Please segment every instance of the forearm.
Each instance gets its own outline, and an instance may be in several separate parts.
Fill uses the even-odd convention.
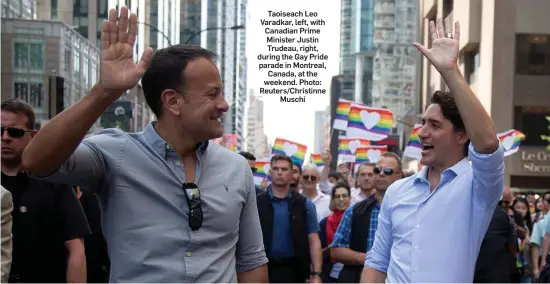
[[[362,271],[360,283],[384,283],[386,278],[386,273],[384,273],[375,269],[368,267],[364,267],[363,271]]]
[[[353,265],[363,265],[365,261],[366,257],[366,253],[362,253],[351,250],[353,249],[340,247],[338,248],[332,248],[331,250],[331,254],[333,258],[336,261],[344,264]]]
[[[533,264],[533,270],[539,270],[539,256],[538,245],[532,245],[531,248],[531,253]]]
[[[546,233],[543,240],[542,248],[542,252],[541,263],[547,264],[546,263],[546,256],[548,255],[550,248],[550,234]],[[541,267],[543,266],[542,264]]]
[[[55,117],[39,131],[26,148],[23,154],[23,162],[25,169],[37,176],[47,176],[57,169],[64,162],[65,162],[76,149],[89,130],[106,109],[116,98],[116,96],[106,94],[100,85],[96,84],[84,98]]]
[[[321,248],[320,241],[315,241],[311,242],[310,240],[310,255],[312,267],[314,272],[321,272],[322,270],[322,252]]]
[[[67,283],[86,283],[87,278],[86,275],[86,262],[85,253],[71,252],[69,255],[68,259],[66,276],[67,280]]]
[[[263,265],[261,266],[248,271],[242,272],[237,273],[237,279],[239,283],[268,283],[268,274],[267,265]]]
[[[458,66],[450,71],[445,72],[441,74],[444,80],[448,86],[452,94],[462,118],[469,138],[477,152],[482,153],[493,153],[499,146],[495,127],[493,122],[481,103],[471,89],[458,68]]]

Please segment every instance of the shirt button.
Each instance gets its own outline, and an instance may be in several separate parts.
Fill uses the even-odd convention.
[[[418,249],[420,247],[416,246],[415,245],[415,249]]]
[[[192,255],[192,253],[190,252],[186,252],[186,256],[189,257],[193,256]]]
[[[178,160],[176,163],[177,166],[180,166],[181,164]]]
[[[417,223],[416,228],[420,228],[420,224],[418,224]]]

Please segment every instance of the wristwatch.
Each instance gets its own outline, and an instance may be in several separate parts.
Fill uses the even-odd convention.
[[[321,277],[322,275],[322,273],[320,272],[312,272],[309,274],[313,276],[314,275]]]

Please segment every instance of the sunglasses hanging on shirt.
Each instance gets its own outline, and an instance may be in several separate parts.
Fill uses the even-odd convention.
[[[185,194],[189,209],[189,225],[192,230],[195,231],[201,228],[203,220],[203,214],[201,206],[201,201],[200,197],[201,197],[200,191],[197,185],[193,183],[183,183],[183,189]]]

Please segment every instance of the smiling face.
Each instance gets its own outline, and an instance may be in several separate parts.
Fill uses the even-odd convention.
[[[431,104],[424,114],[422,121],[423,125],[418,134],[422,144],[422,157],[420,161],[423,165],[431,167],[441,167],[444,169],[450,167],[459,161],[464,157],[464,145],[468,140],[465,132],[456,130],[450,120],[444,117],[440,105],[436,104]]]

